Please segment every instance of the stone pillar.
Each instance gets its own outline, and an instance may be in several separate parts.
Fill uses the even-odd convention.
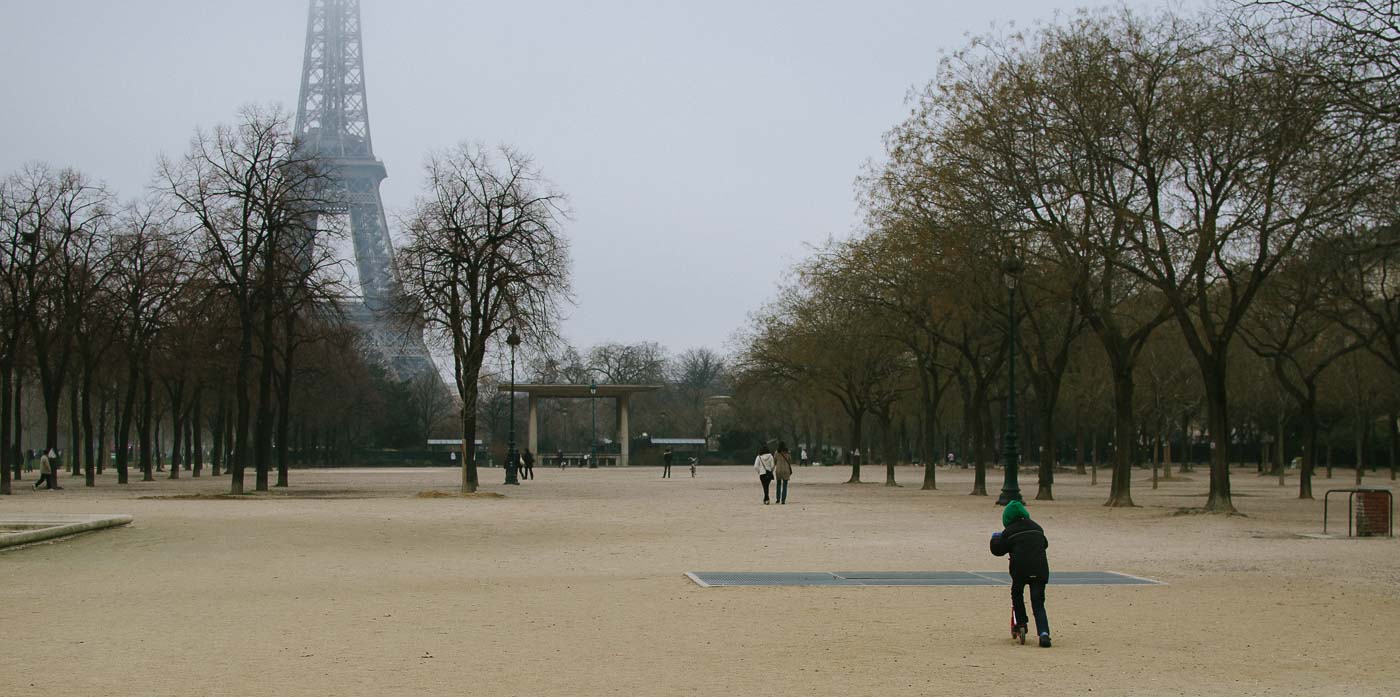
[[[527,449],[539,459],[538,434],[538,399],[532,391],[528,396]]]
[[[624,394],[618,397],[618,439],[620,443],[620,449],[619,466],[630,466],[630,426],[629,422],[630,410],[630,395]]]

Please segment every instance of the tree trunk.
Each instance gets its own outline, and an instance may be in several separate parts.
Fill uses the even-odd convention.
[[[1035,500],[1053,500],[1053,489],[1056,461],[1057,463],[1053,406],[1048,408],[1042,403],[1040,411],[1040,459],[1038,475],[1038,490]]]
[[[1259,459],[1254,466],[1254,472],[1264,474],[1264,439],[1257,432],[1254,435],[1254,452]]]
[[[1315,412],[1316,388],[1308,384],[1308,401],[1300,405],[1301,409],[1302,429],[1301,458],[1302,462],[1299,475],[1299,499],[1312,499],[1312,478],[1317,450],[1318,427]]]
[[[95,461],[98,455],[95,451],[93,413],[92,407],[93,379],[94,368],[90,362],[84,362],[81,389],[81,403],[82,439],[85,468],[85,485],[89,487],[95,487],[98,463]]]
[[[184,454],[182,461],[185,471],[192,472],[193,468],[193,449],[192,440],[193,440],[191,419],[191,409],[187,408],[185,416],[182,420],[184,425],[182,436],[182,440],[184,444]]]
[[[965,410],[966,414],[965,418],[971,422],[971,454],[974,459],[974,484],[970,494],[976,496],[986,496],[986,428],[985,408],[975,396],[969,409]]]
[[[224,439],[225,421],[227,414],[227,403],[224,395],[220,394],[211,426],[210,433],[212,439],[210,460],[211,464],[211,473],[213,477],[221,477],[221,469],[225,462],[224,457],[226,449],[226,443]]]
[[[154,481],[153,472],[152,445],[153,411],[153,392],[152,385],[153,381],[148,364],[142,377],[142,397],[141,412],[138,418],[138,439],[140,450],[140,465],[143,475],[142,481]]]
[[[162,412],[155,412],[153,416],[154,420],[154,450],[153,455],[156,465],[156,471],[164,471],[165,462],[164,453],[164,435],[162,431]]]
[[[69,414],[69,475],[75,477],[82,476],[82,450],[83,434],[81,428],[81,405],[78,392],[79,385],[76,380],[69,380],[68,398]]]
[[[934,395],[927,369],[921,369],[920,374],[921,404],[924,416],[921,430],[922,442],[922,458],[924,465],[923,479],[921,490],[936,490],[936,467],[941,458],[936,454],[937,444],[937,423],[938,401]]]
[[[289,469],[288,458],[290,446],[289,440],[290,408],[294,370],[295,335],[297,314],[289,309],[284,322],[284,340],[286,344],[284,352],[283,377],[280,385],[279,404],[276,429],[278,454],[277,459],[278,475],[276,487],[289,487]]]
[[[129,480],[130,451],[130,438],[138,384],[138,364],[133,360],[129,360],[127,380],[124,399],[117,415],[117,424],[116,429],[118,484],[127,484]]]
[[[1115,424],[1113,458],[1113,467],[1109,498],[1105,505],[1112,507],[1135,507],[1131,495],[1132,457],[1131,444],[1136,434],[1133,410],[1133,399],[1134,385],[1132,380],[1131,367],[1114,367],[1114,403],[1115,409],[1114,420]]]
[[[13,446],[10,453],[13,469],[13,481],[23,481],[22,472],[25,461],[23,450],[23,402],[22,398],[23,388],[23,374],[22,370],[15,370],[13,380],[13,404],[11,411],[13,419],[12,442]]]
[[[1389,414],[1388,422],[1389,428],[1389,444],[1388,448],[1389,456],[1389,460],[1390,480],[1395,481],[1397,477],[1397,452],[1400,448],[1400,415],[1393,412]]]
[[[1082,428],[1076,425],[1074,434],[1076,475],[1083,475],[1086,473],[1085,466],[1085,455],[1084,434]]]
[[[475,434],[476,428],[475,389],[471,389],[473,399],[464,403],[459,413],[460,429],[461,433],[460,456],[462,460],[461,485],[462,493],[473,493],[477,491],[479,486],[479,475],[476,462]]]
[[[13,423],[11,412],[13,408],[12,396],[14,371],[11,362],[0,363],[0,495],[12,495],[12,469],[18,469],[12,461],[15,457],[11,431]]]
[[[236,445],[236,439],[234,431],[236,427],[236,406],[234,412],[234,418],[229,418],[229,414],[225,415],[223,439],[224,455],[223,454],[224,468],[224,475],[232,475],[232,464],[235,460],[233,450]]]
[[[1091,449],[1092,447],[1090,468],[1091,486],[1097,485],[1097,471],[1099,468],[1098,443],[1098,434],[1096,430],[1091,433]]]
[[[1355,461],[1355,486],[1360,487],[1362,483],[1365,460],[1364,451],[1364,439],[1362,427],[1362,418],[1358,415],[1354,429],[1355,444],[1356,448]]]
[[[1205,510],[1218,513],[1232,513],[1237,512],[1232,502],[1229,472],[1229,449],[1230,434],[1224,366],[1216,365],[1205,378],[1205,396],[1210,437],[1214,445],[1211,454],[1210,486]]]
[[[1191,452],[1190,417],[1189,412],[1183,412],[1181,416],[1181,425],[1180,432],[1182,441],[1179,472],[1185,473],[1190,471],[1192,455]]]
[[[1171,433],[1168,430],[1163,437],[1163,457],[1162,462],[1163,474],[1163,478],[1168,479],[1172,479],[1172,464],[1173,454]]]
[[[237,495],[243,493],[248,446],[248,432],[251,416],[250,412],[251,408],[247,387],[250,378],[252,355],[252,321],[250,312],[244,312],[239,361],[235,386],[236,406],[236,415],[233,426],[234,432],[231,485],[231,493]]]
[[[860,472],[860,456],[856,454],[860,452],[862,440],[864,411],[857,410],[850,415],[852,428],[851,437],[851,446],[848,451],[852,470],[847,483],[861,483]]]
[[[881,440],[884,446],[882,456],[886,466],[886,479],[885,486],[890,487],[898,486],[895,473],[896,457],[895,448],[891,447],[892,430],[889,417],[880,417]]]
[[[202,435],[204,426],[202,419],[202,397],[197,395],[194,401],[191,425],[191,436],[193,455],[193,477],[201,477],[204,461],[204,456]]]
[[[181,467],[183,463],[183,441],[184,428],[183,407],[176,400],[172,399],[171,416],[173,440],[169,479],[179,479]]]
[[[1159,485],[1159,469],[1161,457],[1161,443],[1160,426],[1157,426],[1157,433],[1153,436],[1149,446],[1149,456],[1151,467],[1152,485],[1152,489],[1157,489]]]
[[[45,419],[45,450],[57,450],[60,445],[58,434],[63,375],[57,374],[41,365],[40,376],[40,388],[44,403]],[[58,469],[54,467],[55,475]]]
[[[104,389],[102,393],[102,397],[99,404],[97,430],[97,475],[103,475],[110,454],[107,445],[108,413],[111,407],[108,392]]]
[[[272,372],[271,339],[265,339],[259,379],[255,434],[255,491],[265,491],[269,489],[273,419],[272,405],[273,401]]]

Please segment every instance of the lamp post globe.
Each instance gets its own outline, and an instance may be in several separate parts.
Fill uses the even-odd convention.
[[[1016,397],[1017,391],[1015,369],[1017,361],[1017,342],[1018,324],[1015,303],[1016,286],[1020,275],[1024,269],[1023,261],[1013,254],[1002,260],[1001,270],[1008,289],[1008,389],[1006,423],[1004,443],[1004,479],[997,505],[1005,505],[1012,501],[1023,501],[1018,481],[1019,451],[1016,412]]]
[[[589,386],[589,392],[591,396],[592,414],[591,456],[590,457],[589,468],[597,468],[597,448],[596,425],[596,397],[598,389],[596,382],[592,382]]]
[[[506,474],[505,485],[519,485],[517,476],[519,455],[516,447],[515,430],[515,353],[522,340],[513,329],[507,337],[507,343],[510,347],[510,383],[509,406],[508,447],[506,462]]]

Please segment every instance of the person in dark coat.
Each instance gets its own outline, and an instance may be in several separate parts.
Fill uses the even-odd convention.
[[[522,478],[533,480],[533,467],[535,460],[534,454],[527,448],[526,448],[523,454],[524,469],[523,470]]]
[[[1048,540],[1042,527],[1031,520],[1024,504],[1018,501],[1011,501],[1004,508],[1002,518],[1004,531],[993,534],[990,544],[990,552],[996,556],[1010,555],[1009,570],[1012,581],[1012,598],[1015,621],[1023,633],[1028,622],[1024,600],[1024,588],[1029,585],[1032,606],[1041,648],[1051,646],[1048,618],[1045,609],[1045,588],[1049,575],[1047,554]]]
[[[671,478],[671,469],[673,458],[673,448],[667,447],[663,454],[663,471],[662,478]]]

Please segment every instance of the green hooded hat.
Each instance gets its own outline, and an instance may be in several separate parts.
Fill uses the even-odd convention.
[[[1007,527],[1013,522],[1022,518],[1029,518],[1028,511],[1022,502],[1013,500],[1004,507],[1002,518],[1003,526]]]

